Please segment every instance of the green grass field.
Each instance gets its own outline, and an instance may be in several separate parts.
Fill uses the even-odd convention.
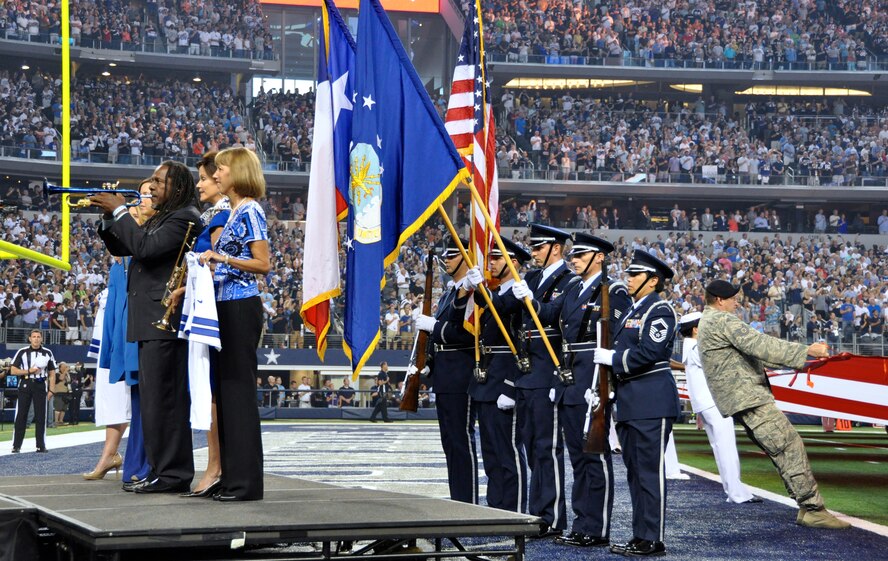
[[[888,438],[885,429],[857,428],[849,432],[824,433],[820,428],[812,426],[799,426],[819,487],[828,508],[882,525],[888,525]],[[743,432],[737,432],[737,439],[741,460],[742,480],[749,485],[787,496],[784,486],[771,462],[763,452],[751,442]],[[718,473],[705,432],[688,425],[675,426],[675,438],[680,462],[713,473]]]

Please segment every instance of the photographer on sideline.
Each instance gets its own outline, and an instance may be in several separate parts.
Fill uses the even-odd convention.
[[[78,425],[79,423],[81,400],[83,393],[83,386],[84,366],[82,362],[77,362],[71,369],[69,374],[70,382],[70,392],[68,402],[68,423],[72,425]]]

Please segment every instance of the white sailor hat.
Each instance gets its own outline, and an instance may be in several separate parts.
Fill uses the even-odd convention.
[[[696,311],[683,315],[680,320],[680,325],[684,326],[697,323],[702,317],[702,312]]]

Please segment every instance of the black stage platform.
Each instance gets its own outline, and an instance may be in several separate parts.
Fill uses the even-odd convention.
[[[85,481],[77,476],[0,477],[0,519],[35,519],[42,530],[43,554],[54,549],[52,559],[330,559],[350,557],[365,559],[425,558],[510,556],[518,561],[524,557],[524,536],[539,532],[539,518],[456,502],[406,494],[341,487],[294,478],[266,476],[265,501],[224,504],[205,499],[187,499],[174,495],[138,495],[121,491],[119,480]],[[474,544],[465,551],[462,538],[467,538]],[[417,539],[430,541],[419,544],[422,552],[415,547]],[[348,542],[359,542],[353,549]],[[498,537],[498,541],[479,539]]]

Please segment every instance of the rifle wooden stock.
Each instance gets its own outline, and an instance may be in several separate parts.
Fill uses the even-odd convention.
[[[609,430],[606,413],[610,405],[609,400],[611,367],[604,365],[598,365],[599,371],[597,392],[600,402],[598,407],[593,414],[583,447],[583,452],[593,454],[605,454],[609,449]],[[602,264],[601,299],[601,310],[597,328],[600,336],[600,347],[611,349],[610,324],[609,281],[607,275],[607,261],[606,257]]]
[[[419,403],[420,377],[422,371],[425,367],[429,333],[421,330],[416,334],[416,350],[414,364],[416,371],[413,375],[408,377],[405,383],[404,392],[399,408],[402,411],[417,412]],[[424,296],[422,314],[427,316],[431,315],[431,307],[432,289],[434,277],[434,248],[430,246],[424,289]]]

